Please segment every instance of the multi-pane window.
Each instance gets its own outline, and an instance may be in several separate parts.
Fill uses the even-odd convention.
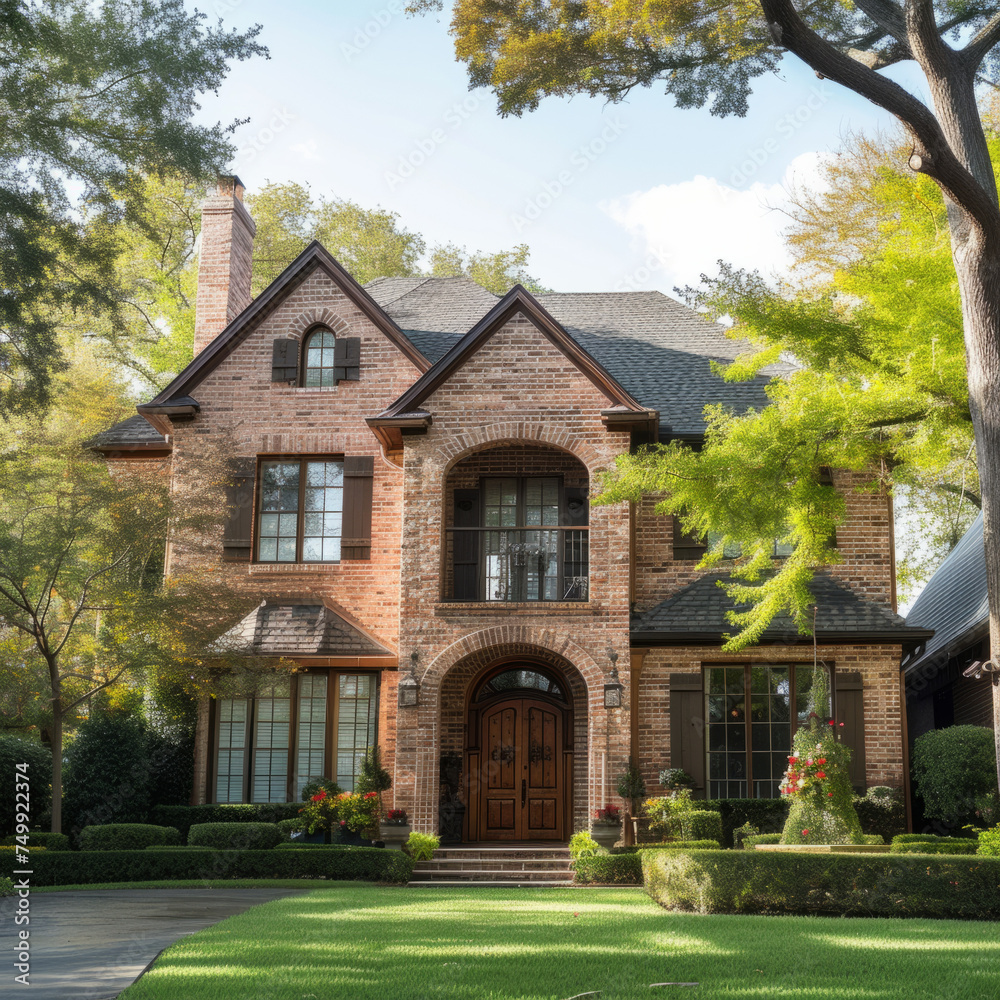
[[[335,336],[331,331],[324,329],[317,329],[307,337],[304,347],[303,372],[303,383],[304,387],[321,388],[334,387],[337,383],[335,376]]]
[[[215,802],[280,802],[299,799],[304,785],[317,778],[332,777],[344,790],[352,791],[366,750],[377,742],[378,680],[375,674],[307,674],[281,678],[259,692],[256,698],[216,700],[215,766]]]
[[[786,768],[794,730],[808,719],[812,668],[808,666],[740,665],[706,668],[705,688],[707,728],[708,792],[710,798],[773,798],[779,795],[779,785]]]
[[[332,562],[340,560],[344,499],[344,464],[342,460],[322,458],[263,460],[260,466],[260,497],[258,521],[257,558],[259,562]]]

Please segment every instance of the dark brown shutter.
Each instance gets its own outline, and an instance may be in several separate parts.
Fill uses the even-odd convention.
[[[223,560],[233,562],[248,562],[251,558],[252,532],[254,516],[254,484],[257,459],[252,458],[232,458],[228,460],[229,482],[226,487],[227,516],[223,528]]]
[[[846,673],[834,672],[836,720],[845,724],[840,733],[843,742],[853,750],[850,768],[850,777],[852,785],[856,791],[863,792],[866,788],[866,762],[862,675],[857,672]]]
[[[707,550],[707,546],[704,539],[684,531],[678,516],[672,516],[673,560],[700,560]]]
[[[360,338],[356,337],[350,338],[337,337],[335,341],[334,358],[335,371],[334,376],[337,381],[344,380],[360,380]]]
[[[298,371],[299,341],[292,339],[274,339],[272,349],[272,382],[297,382]]]
[[[479,567],[480,531],[460,529],[477,529],[480,525],[480,491],[476,489],[456,489],[454,495],[453,572],[453,600],[476,600],[479,596],[480,571]]]
[[[563,500],[561,514],[561,525],[587,527],[589,520],[589,492],[587,488],[575,487],[565,487],[563,491]]]
[[[370,456],[346,456],[344,460],[344,505],[341,553],[341,560],[366,560],[371,558],[371,534],[374,464],[374,458]]]
[[[669,674],[671,767],[682,768],[695,779],[695,797],[703,797],[705,785],[705,764],[706,756],[703,681],[701,672],[693,673],[673,673]]]

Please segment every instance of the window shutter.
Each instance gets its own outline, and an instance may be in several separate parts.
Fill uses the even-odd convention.
[[[479,562],[480,540],[478,531],[464,531],[459,529],[480,527],[480,491],[476,489],[456,489],[454,495],[453,569],[453,600],[476,600],[479,596]]]
[[[292,339],[274,339],[272,349],[272,382],[296,382],[298,377],[299,341]]]
[[[335,380],[360,380],[360,337],[344,338],[338,337],[335,342],[334,355],[334,363],[335,367],[334,376]]]
[[[341,550],[341,560],[366,560],[371,558],[371,535],[374,467],[374,458],[370,456],[347,456],[344,460],[344,505]]]
[[[673,673],[669,674],[671,767],[682,768],[695,779],[695,793],[704,792],[705,784],[705,765],[706,757],[703,682],[701,672],[693,673]]]
[[[857,672],[844,673],[834,671],[835,707],[837,721],[845,723],[842,733],[843,742],[853,750],[850,768],[850,780],[856,791],[864,792],[866,785],[866,762],[862,675]]]
[[[561,525],[585,527],[589,524],[589,492],[587,488],[573,487],[564,487],[563,492],[563,500],[561,514]]]
[[[673,555],[674,560],[700,560],[707,550],[706,540],[697,537],[690,533],[685,533],[678,517],[673,515],[672,521]]]
[[[251,558],[252,534],[254,507],[254,487],[256,458],[230,458],[228,465],[230,480],[226,487],[227,516],[223,528],[223,560],[229,562],[249,562]]]

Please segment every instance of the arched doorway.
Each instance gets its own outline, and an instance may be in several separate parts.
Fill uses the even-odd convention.
[[[572,719],[568,689],[565,680],[552,667],[521,661],[497,664],[480,677],[471,689],[468,712],[467,772],[469,779],[468,838],[473,841],[566,840],[566,829],[572,815],[571,800],[573,764]]]

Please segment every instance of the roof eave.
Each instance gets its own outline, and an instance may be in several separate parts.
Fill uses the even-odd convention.
[[[913,648],[934,634],[931,630],[913,629],[905,632],[895,631],[874,631],[840,632],[820,631],[816,632],[816,642],[824,646],[850,644],[900,645],[905,649]],[[663,647],[678,646],[719,646],[726,640],[721,632],[701,631],[677,631],[637,630],[630,633],[631,644],[635,646]],[[812,645],[813,637],[809,635],[792,635],[788,633],[764,632],[756,646],[775,644],[788,645]]]

